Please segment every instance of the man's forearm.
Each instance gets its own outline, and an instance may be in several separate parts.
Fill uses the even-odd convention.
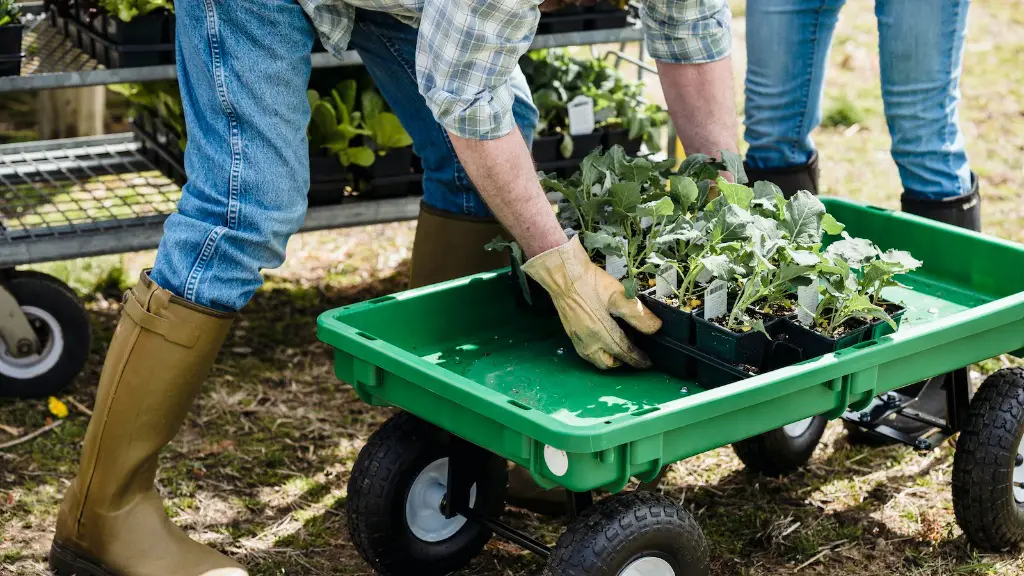
[[[514,130],[505,136],[491,140],[478,140],[464,139],[450,133],[451,141],[470,178],[491,210],[530,257],[566,243],[568,239],[560,226],[541,186],[529,151],[519,131]]]
[[[702,153],[718,157],[720,149],[738,153],[738,137],[731,56],[713,62],[700,64],[677,64],[658,62],[659,75],[669,111],[686,154]]]

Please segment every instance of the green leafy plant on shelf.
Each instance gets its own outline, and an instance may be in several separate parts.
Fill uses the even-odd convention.
[[[383,98],[375,89],[370,88],[362,91],[361,98],[362,115],[372,141],[372,145],[377,154],[382,156],[387,154],[389,150],[411,146],[412,138],[404,128],[395,114],[387,110],[387,105]]]
[[[0,26],[16,25],[21,23],[21,11],[19,5],[13,0],[0,0]]]
[[[337,157],[338,161],[344,166],[356,165],[366,167],[372,165],[374,160],[373,152],[369,147],[361,145],[353,145],[353,140],[360,136],[370,136],[370,131],[363,126],[362,114],[355,109],[357,89],[356,80],[343,80],[324,97],[310,89],[307,94],[311,110],[311,118],[307,130],[307,134],[311,150],[326,150]]]
[[[748,188],[740,157],[723,150],[720,160],[700,154],[688,156],[675,171],[672,162],[655,163],[643,158],[629,158],[619,146],[605,153],[594,152],[583,160],[577,173],[566,179],[543,177],[544,190],[561,194],[557,216],[569,236],[578,234],[594,262],[610,270],[612,261],[629,298],[654,287],[658,277],[676,279],[668,284],[672,294],[660,299],[687,311],[702,305],[702,293],[716,280],[726,283],[731,306],[721,323],[733,332],[765,331],[764,318],[790,315],[798,310],[797,288],[815,286],[821,302],[814,311],[814,329],[832,338],[849,329],[849,321],[883,320],[896,327],[886,310],[882,290],[899,284],[896,277],[922,265],[907,252],[895,250],[883,252],[868,241],[850,237],[817,197],[802,190],[788,200],[775,185],[761,181]],[[737,183],[728,182],[719,175],[723,170],[733,173]],[[499,250],[510,244],[498,239],[488,247]]]
[[[184,151],[187,141],[185,122],[180,94],[176,82],[170,81],[161,82],[118,84],[108,85],[110,90],[127,98],[131,104],[134,115],[138,116],[141,111],[145,110],[151,115],[162,120],[177,136],[181,150]]]
[[[152,12],[163,9],[173,13],[174,7],[172,0],[103,0],[100,4],[101,8],[110,14],[125,22],[129,22],[137,16],[143,16]]]

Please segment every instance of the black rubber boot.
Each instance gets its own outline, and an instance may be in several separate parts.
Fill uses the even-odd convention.
[[[752,186],[756,181],[769,181],[779,187],[787,198],[792,197],[797,191],[805,190],[817,196],[819,176],[817,152],[814,152],[806,164],[797,166],[772,169],[758,169],[745,165],[745,169],[748,179],[748,185]]]
[[[952,225],[976,231],[981,231],[981,201],[977,176],[971,173],[972,186],[970,191],[962,195],[940,199],[931,199],[923,198],[911,191],[905,191],[901,197],[902,211]]]

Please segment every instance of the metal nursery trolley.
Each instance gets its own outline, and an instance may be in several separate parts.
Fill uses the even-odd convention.
[[[506,272],[487,273],[327,311],[319,319],[319,338],[335,348],[335,374],[370,404],[403,409],[372,436],[360,454],[349,484],[347,517],[352,538],[366,562],[383,574],[443,574],[467,565],[495,532],[544,557],[551,574],[642,576],[706,574],[709,562],[707,547],[696,521],[674,502],[648,491],[621,492],[630,480],[653,481],[666,465],[732,443],[742,443],[747,465],[779,471],[772,463],[808,459],[827,419],[840,417],[925,450],[960,431],[952,487],[956,517],[968,537],[982,548],[999,549],[1024,543],[1024,369],[1006,369],[991,375],[974,395],[965,377],[952,377],[937,383],[945,392],[945,408],[929,415],[914,398],[890,391],[1005,353],[1024,354],[1024,246],[907,215],[827,197],[826,206],[853,235],[868,238],[883,248],[907,249],[926,263],[920,270],[900,278],[908,287],[886,297],[903,300],[909,310],[900,331],[835,353],[711,389],[655,371],[597,371],[577,357],[556,318],[524,311],[514,296],[517,285]],[[553,549],[502,523],[508,460],[526,469],[542,487],[565,486],[575,518]],[[894,414],[926,423],[931,429],[919,438],[904,437],[884,425]],[[619,493],[594,503],[590,495],[596,489]],[[810,437],[810,451],[800,443]]]

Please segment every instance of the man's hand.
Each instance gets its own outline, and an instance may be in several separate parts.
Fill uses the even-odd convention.
[[[568,242],[532,258],[523,266],[523,270],[546,289],[552,298],[564,328],[581,356],[602,369],[614,368],[624,362],[636,368],[648,368],[651,364],[647,356],[631,343],[611,316],[620,317],[642,333],[651,334],[660,329],[662,322],[637,299],[626,299],[623,285],[606,272],[591,262],[587,253],[580,243],[577,236]]]

